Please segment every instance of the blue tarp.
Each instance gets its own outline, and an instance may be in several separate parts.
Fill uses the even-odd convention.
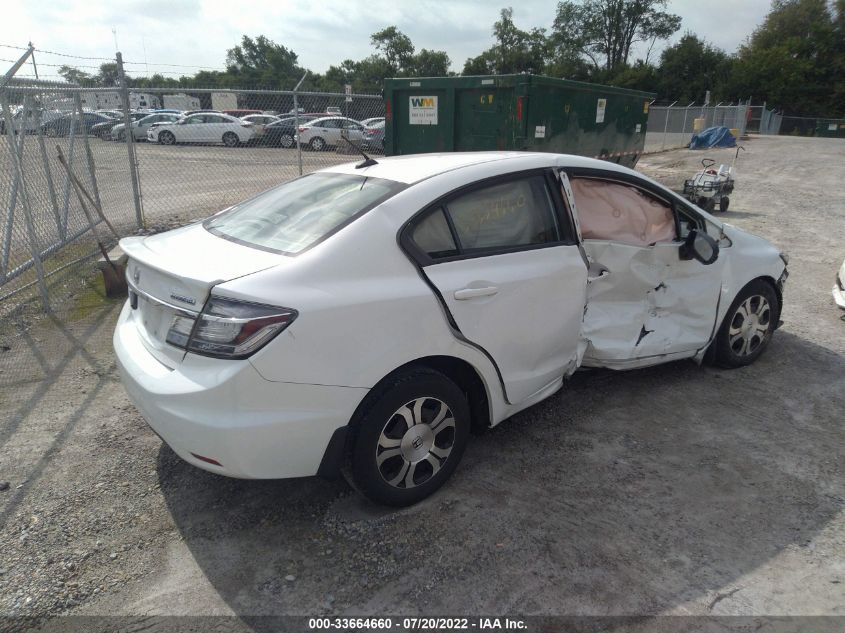
[[[736,146],[736,140],[727,127],[712,127],[693,135],[689,145],[689,149],[705,149],[715,147],[732,147]]]

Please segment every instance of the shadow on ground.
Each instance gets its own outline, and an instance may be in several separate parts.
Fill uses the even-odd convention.
[[[415,507],[394,512],[373,507],[342,483],[313,479],[264,482],[230,480],[190,467],[163,446],[157,463],[161,489],[180,533],[205,576],[233,611],[244,618],[264,614],[409,614],[418,613],[653,614],[696,601],[706,611],[722,600],[716,592],[790,548],[806,546],[843,508],[841,462],[843,393],[832,390],[845,373],[845,358],[786,332],[779,332],[769,352],[752,367],[729,372],[682,362],[628,373],[598,371],[578,373],[559,394],[472,441],[459,470],[442,491]],[[730,596],[719,607],[730,609]]]

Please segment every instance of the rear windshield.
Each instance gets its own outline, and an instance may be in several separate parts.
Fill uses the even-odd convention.
[[[203,227],[218,236],[251,246],[285,254],[297,254],[324,239],[375,206],[399,192],[406,185],[393,181],[356,175],[317,173],[294,180],[263,193],[205,221]]]

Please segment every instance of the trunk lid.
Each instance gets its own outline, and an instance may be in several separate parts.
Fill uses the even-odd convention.
[[[130,291],[130,300],[133,306],[129,318],[134,323],[145,346],[151,354],[168,367],[175,367],[184,357],[184,350],[166,342],[168,332],[178,316],[192,317],[200,312],[212,288],[217,284],[273,267],[287,260],[286,256],[268,252],[235,243],[213,235],[198,223],[186,227],[148,237],[132,237],[121,239],[120,246],[129,259],[126,267]]]

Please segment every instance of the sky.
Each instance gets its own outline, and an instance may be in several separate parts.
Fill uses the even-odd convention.
[[[459,72],[467,59],[492,46],[492,26],[503,6],[513,6],[515,25],[525,30],[535,27],[552,27],[557,0],[505,0],[500,4],[479,0],[255,0],[244,2],[213,0],[23,0],[4,0],[3,19],[0,23],[0,60],[0,69],[6,70],[21,52],[9,46],[25,46],[30,41],[43,52],[35,53],[40,76],[55,75],[59,64],[70,63],[92,73],[104,59],[113,59],[116,48],[122,51],[128,75],[141,76],[157,72],[174,77],[195,72],[201,68],[224,70],[226,50],[239,42],[242,35],[264,35],[298,53],[301,66],[320,73],[346,59],[358,60],[373,53],[369,35],[393,24],[410,37],[417,50],[424,48],[447,51],[452,61],[452,69]],[[652,58],[688,30],[730,53],[735,51],[762,21],[770,8],[770,0],[669,0],[669,10],[683,17],[681,30],[652,53]],[[77,59],[53,53],[103,59]],[[30,65],[18,74],[32,75]],[[635,56],[644,57],[644,50],[637,50]]]

